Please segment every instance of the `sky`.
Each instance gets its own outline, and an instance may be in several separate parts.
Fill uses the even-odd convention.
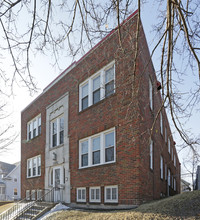
[[[32,72],[38,87],[40,91],[32,96],[30,95],[27,88],[18,86],[20,85],[15,85],[14,90],[14,96],[9,98],[8,110],[11,114],[7,120],[14,125],[13,132],[19,134],[19,135],[15,142],[9,146],[9,150],[5,152],[0,154],[0,161],[2,161],[10,163],[14,163],[20,161],[21,157],[20,146],[20,129],[21,111],[42,92],[43,89],[63,71],[56,69],[51,65],[52,61],[50,56],[37,55],[32,57]],[[141,16],[144,29],[149,47],[151,51],[155,43],[154,41],[154,34],[152,31],[152,26],[157,18],[155,11],[155,7],[149,3],[142,7],[142,12]],[[199,130],[198,120],[196,120],[199,116],[194,114],[190,121],[188,122],[187,126],[192,127],[193,131],[197,134]],[[63,70],[67,68],[71,63],[71,60],[66,57],[62,57],[62,66]],[[179,144],[179,138],[175,129],[171,127],[175,141]],[[182,164],[183,159],[187,153],[184,151],[179,154],[180,161]],[[188,83],[193,83],[193,78],[190,77],[188,80]],[[158,61],[157,59],[153,59],[154,66]]]

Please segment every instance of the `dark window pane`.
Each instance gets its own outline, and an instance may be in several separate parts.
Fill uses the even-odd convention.
[[[84,154],[83,156],[82,154],[82,162],[81,166],[84,167],[84,166],[88,166],[88,154]]]
[[[36,176],[36,167],[33,167],[33,176]]]
[[[106,190],[106,199],[109,200],[111,199],[111,190],[112,189],[108,188]]]
[[[41,166],[38,166],[38,175],[42,174],[41,173]]]
[[[93,164],[99,164],[100,162],[100,151],[97,151],[93,152]]]
[[[38,135],[42,134],[41,133],[41,126],[42,125],[38,126]]]
[[[88,96],[87,96],[83,98],[82,99],[82,110],[86,109],[88,106]]]
[[[60,144],[63,144],[64,142],[64,133],[63,129],[60,133]]]
[[[78,199],[81,200],[81,190],[78,190]]]
[[[96,189],[96,199],[99,200],[100,198],[100,190],[98,189]]]
[[[29,133],[29,141],[31,138],[31,130]]]
[[[110,81],[109,83],[105,84],[105,97],[106,97],[114,93],[114,80]]]
[[[28,171],[28,175],[30,178],[31,174],[31,169],[29,167]]]
[[[114,161],[114,147],[109,147],[111,148],[106,148],[105,151],[105,162]]]
[[[36,137],[36,129],[34,129],[33,132],[33,138]]]
[[[85,200],[86,196],[86,192],[84,188],[82,191],[82,199]]]
[[[100,101],[100,87],[99,89],[93,92],[93,104],[94,104]]]
[[[57,146],[57,134],[54,134],[53,137],[53,147]]]
[[[116,200],[117,198],[117,189],[116,188],[112,188],[112,200]]]

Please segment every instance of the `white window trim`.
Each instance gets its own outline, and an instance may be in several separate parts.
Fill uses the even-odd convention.
[[[118,186],[116,185],[112,186],[105,186],[104,191],[104,202],[107,203],[118,203]],[[105,198],[107,198],[107,194],[106,189],[107,189],[110,188],[111,190],[111,198],[112,198],[112,189],[115,188],[116,188],[116,198],[114,201],[114,199],[109,199],[109,200]]]
[[[89,198],[90,198],[89,200],[92,204],[92,202],[97,203],[101,202],[101,188],[99,187],[90,187],[89,192]],[[95,189],[95,199],[93,199],[91,198],[92,194],[91,192],[93,188],[94,191]],[[96,199],[96,190],[99,189],[99,199]]]
[[[56,119],[55,117],[52,121],[51,119],[50,125],[51,129],[50,130],[50,144],[51,148],[54,148],[64,144],[64,140],[63,139],[63,143],[60,144],[60,132],[63,130],[60,130],[60,118],[63,118],[64,120],[64,114],[59,115]],[[57,134],[56,132],[57,136],[57,145],[55,146],[53,146],[53,123],[56,122],[57,124]],[[64,128],[64,135],[65,133],[65,126]]]
[[[36,177],[41,176],[41,167],[40,170],[40,174],[38,174],[39,160],[40,157],[40,168],[41,166],[41,155],[37,155],[37,156],[27,159],[27,178],[32,178]],[[36,175],[33,176],[33,161],[36,157]],[[28,172],[28,168],[29,170],[28,164],[30,160],[31,168],[30,166],[31,170],[31,174],[29,177]]]
[[[149,153],[150,157],[150,163],[149,166],[150,164],[150,169],[153,170],[153,142],[151,139],[150,148],[150,155]]]
[[[105,97],[105,71],[114,66],[114,89],[113,93],[115,93],[116,86],[115,85],[116,80],[115,79],[115,61],[113,61],[107,65],[100,70],[96,73],[92,75],[92,76],[88,78],[79,85],[79,112],[83,111],[82,110],[82,87],[88,83],[88,106],[87,108],[93,105],[93,79],[97,78],[96,77],[100,76],[100,101],[104,99]]]
[[[30,200],[30,190],[26,190],[26,200]]]
[[[115,128],[112,128],[107,130],[89,137],[82,139],[79,142],[79,169],[82,169],[90,167],[98,166],[108,164],[117,162],[116,161],[116,135]],[[113,161],[105,162],[105,135],[110,133],[114,132],[114,159]],[[100,136],[100,163],[98,164],[92,164],[92,139],[99,136]],[[86,166],[82,167],[81,164],[82,160],[81,159],[81,143],[86,142],[84,141],[88,141],[88,166]]]
[[[78,188],[77,189],[77,202],[86,202],[86,187],[80,187]],[[85,199],[82,199],[82,191],[85,190]],[[81,190],[81,199],[78,198],[78,191]]]
[[[28,141],[40,135],[38,131],[38,127],[41,126],[41,114],[38,115],[30,121],[27,123],[27,141]],[[36,135],[37,136],[33,137],[34,124],[34,121],[36,121]],[[31,127],[31,137],[29,140],[29,124]],[[40,117],[40,121],[39,119]]]

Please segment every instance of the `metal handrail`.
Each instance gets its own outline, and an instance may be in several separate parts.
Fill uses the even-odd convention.
[[[43,189],[43,191],[45,190],[49,190],[47,191],[49,192],[45,193],[34,201],[31,201],[32,196],[37,192],[32,193],[28,198],[30,202],[27,203],[27,198],[24,199],[18,202],[11,208],[5,212],[0,215],[0,220],[13,220],[20,216],[21,216],[29,209],[37,203],[40,202],[40,203],[45,201],[48,202],[54,202],[54,193],[57,188],[53,187],[52,189]],[[61,199],[62,201],[62,198]],[[25,204],[27,205],[24,205]]]
[[[0,220],[11,220],[15,213],[17,213],[17,212],[21,207],[22,209],[21,205],[22,203],[26,203],[24,202],[28,199],[26,198],[22,200],[21,200],[18,202],[12,207],[8,210],[4,212],[0,215]],[[30,199],[35,192],[33,193],[30,195],[29,194],[29,199]]]

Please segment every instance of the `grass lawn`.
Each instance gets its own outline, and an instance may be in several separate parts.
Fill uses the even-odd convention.
[[[7,203],[9,204],[1,205],[0,208],[0,214],[7,210],[16,204],[14,203]]]
[[[85,219],[88,220],[120,220],[127,219],[125,220],[133,219],[138,220],[142,219],[147,220],[165,219],[163,220],[180,219],[185,219],[189,220],[198,219],[200,220],[200,191],[194,191],[192,192],[188,192],[161,200],[155,201],[142,205],[136,209],[132,210],[120,211],[92,211],[68,210],[56,212],[48,215],[42,219],[49,220],[66,220],[64,219],[81,220]]]

